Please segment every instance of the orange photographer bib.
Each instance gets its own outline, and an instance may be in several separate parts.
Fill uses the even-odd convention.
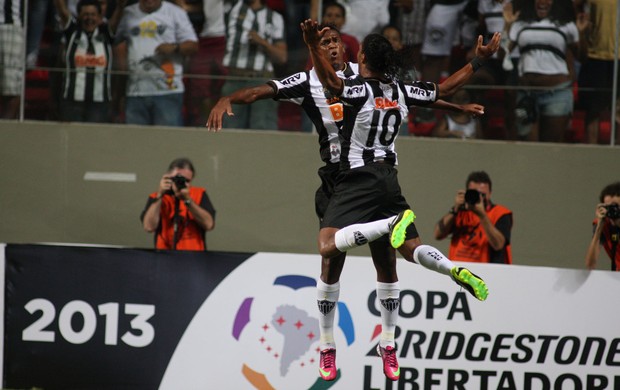
[[[486,235],[481,225],[478,217],[471,211],[460,211],[455,217],[454,225],[449,253],[449,258],[452,260],[474,262],[490,262],[490,246]],[[495,205],[486,213],[494,226],[500,218],[511,213],[509,209],[499,205]],[[509,244],[504,247],[503,259],[505,264],[512,264],[511,247]]]

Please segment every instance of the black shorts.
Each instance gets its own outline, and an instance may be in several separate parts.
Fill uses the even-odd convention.
[[[398,181],[396,168],[389,164],[381,163],[373,163],[362,167],[352,169],[339,173],[334,191],[321,223],[321,227],[330,227],[341,228],[356,223],[362,223],[374,221],[394,216],[402,211],[410,208],[402,193]],[[407,231],[407,239],[418,237],[417,229],[413,223]]]
[[[322,220],[327,209],[327,207],[334,191],[335,184],[339,171],[339,163],[328,163],[324,166],[318,169],[318,174],[321,180],[321,186],[316,190],[315,197],[315,211],[320,222]]]

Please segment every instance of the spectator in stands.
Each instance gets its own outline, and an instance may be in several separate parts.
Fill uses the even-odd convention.
[[[579,72],[579,88],[609,89],[613,84],[613,78],[615,43],[614,37],[616,25],[616,11],[618,4],[618,0],[587,0],[588,6],[590,24],[586,32],[586,38],[589,43],[587,57],[583,62]],[[601,113],[611,109],[612,93],[607,91],[579,91],[579,104],[586,109],[586,131],[588,143],[595,144],[599,142],[599,130]],[[615,115],[612,111],[611,118],[620,124],[620,100],[617,100]],[[617,141],[620,142],[620,131],[616,131]],[[620,76],[616,87],[620,90]],[[577,3],[585,2],[586,0],[581,0]]]
[[[510,3],[505,7],[504,17],[510,40],[508,47],[509,53],[515,47],[519,47],[520,55],[518,66],[519,84],[532,89],[517,92],[517,127],[519,137],[534,141],[553,142],[563,142],[565,134],[573,108],[572,84],[574,79],[574,58],[582,58],[587,48],[584,33],[588,23],[583,15],[576,19],[572,0],[535,0],[523,3],[521,11],[513,12]]]
[[[100,0],[80,0],[77,6],[77,20],[73,18],[68,7],[67,0],[54,0],[59,19],[63,29],[66,43],[64,59],[65,71],[63,75],[62,98],[60,104],[60,119],[64,121],[93,122],[108,122],[111,97],[111,80],[113,36],[121,16],[125,0],[120,0],[117,4],[113,15],[108,23],[103,23],[103,15]]]
[[[326,1],[323,6],[322,23],[334,25],[340,31],[346,23],[346,10],[343,5],[335,1]],[[344,61],[357,63],[357,54],[359,50],[359,41],[354,36],[341,32],[341,38],[345,48]],[[309,66],[306,68],[310,69],[312,65],[309,58]]]
[[[390,25],[395,26],[401,31],[401,40],[404,44],[413,47],[412,58],[413,63],[419,70],[422,65],[421,49],[424,36],[424,28],[426,17],[430,7],[430,0],[390,0]]]
[[[466,181],[467,191],[461,189],[457,191],[453,207],[435,224],[434,234],[436,239],[441,240],[452,234],[449,252],[449,259],[460,261],[512,264],[510,239],[513,222],[512,212],[504,206],[494,204],[491,199],[492,183],[488,174],[482,170],[470,173]]]
[[[291,26],[296,26],[304,20],[310,18],[316,20],[318,16],[320,0],[282,0],[284,4],[283,15],[286,27],[285,32],[288,55],[286,67],[284,68],[286,74],[295,73],[301,71],[308,61],[307,49],[305,47],[300,29]]]
[[[498,52],[484,64],[482,68],[471,78],[469,84],[480,86],[518,85],[518,73],[516,67],[518,60],[518,48],[509,55],[502,55]],[[470,89],[473,101],[485,102],[499,96],[503,98],[500,106],[503,110],[503,131],[498,134],[489,134],[484,132],[486,137],[515,140],[517,139],[514,118],[516,92],[512,89],[506,89],[502,91],[498,91],[489,97],[489,89]],[[505,5],[511,3],[512,0],[478,0],[478,30],[487,40],[496,32],[501,32],[505,30],[504,26],[503,9]],[[502,37],[503,46],[508,46],[508,34],[504,33]],[[473,58],[474,54],[471,49],[467,54],[467,60]],[[485,122],[488,117],[481,119]],[[508,64],[504,64],[504,59]]]
[[[233,78],[227,80],[222,89],[222,96],[230,95],[236,90],[261,84],[265,79],[274,77],[273,64],[285,64],[287,60],[287,48],[284,32],[284,22],[282,16],[264,5],[264,0],[238,0],[231,10],[228,15],[226,55],[224,57],[224,65],[228,67],[228,75]],[[249,129],[266,129],[277,130],[277,102],[272,100],[262,100],[250,105],[233,105],[235,116],[225,118],[224,126],[228,128]]]
[[[481,138],[482,134],[480,119],[465,112],[456,112],[450,111],[443,114],[438,121],[433,131],[433,136],[443,138],[457,138],[466,139]],[[471,96],[467,89],[460,89],[448,100],[453,103],[460,105],[465,105],[471,103]]]
[[[195,54],[198,50],[198,40],[187,14],[182,8],[169,2],[161,0],[139,0],[138,3],[125,7],[117,34],[118,52],[121,57],[119,67],[130,71],[126,89],[126,105],[125,110],[126,122],[132,124],[178,126],[183,126],[183,100],[184,86],[182,78],[184,58]]]
[[[223,65],[223,60],[226,48],[226,39],[224,11],[224,0],[203,0],[187,4],[188,14],[201,15],[202,24],[194,26],[200,28],[196,31],[199,39],[199,48],[198,53],[190,58],[188,69],[189,75],[187,96],[188,124],[195,126],[202,126],[206,121],[208,114],[219,98],[224,81],[221,77],[226,75],[226,69]]]
[[[150,195],[140,217],[144,229],[150,233],[154,233],[155,248],[167,250],[191,250],[202,251],[207,250],[206,239],[206,232],[213,230],[215,223],[215,210],[205,189],[201,187],[192,186],[191,183],[195,176],[194,164],[188,158],[178,158],[170,163],[167,171],[160,180],[158,190]]]
[[[23,54],[23,45],[24,33],[22,17],[22,1],[0,0],[0,118],[5,119],[17,119],[19,115],[20,103],[20,97],[22,92]]]
[[[460,37],[461,31],[461,21],[464,16],[465,9],[468,4],[468,0],[439,0],[433,1],[425,22],[424,40],[421,51],[424,58],[424,62],[422,68],[422,79],[434,82],[438,82],[449,74],[451,54],[453,47]],[[466,38],[473,41],[473,37]]]
[[[424,36],[421,51],[423,58],[423,63],[421,67],[421,77],[425,80],[439,83],[449,75],[452,65],[456,70],[466,63],[463,55],[453,59],[452,53],[455,46],[462,46],[463,51],[469,49],[475,40],[475,35],[476,20],[468,16],[471,11],[473,2],[466,0],[439,0],[431,2],[431,7],[425,21]],[[425,108],[421,108],[416,111],[414,122],[416,126],[425,127],[436,123],[436,119],[432,112]]]
[[[389,0],[375,0],[371,1],[365,0],[343,0],[342,2],[348,9],[348,22],[343,26],[342,30],[344,33],[352,35],[360,42],[369,34],[373,32],[378,32],[384,26],[388,24],[390,20],[389,9]]]
[[[50,0],[31,0],[27,2],[28,8],[27,37],[26,35],[26,64],[27,68],[34,68],[37,64],[41,40],[48,20],[48,9],[51,2]]]
[[[600,251],[602,245],[611,260],[611,271],[620,271],[620,248],[619,244],[620,238],[620,182],[616,182],[606,186],[601,192],[599,198],[600,203],[596,205],[595,214],[595,218],[593,222],[593,235],[586,254],[585,264],[588,269],[593,269],[596,267]]]

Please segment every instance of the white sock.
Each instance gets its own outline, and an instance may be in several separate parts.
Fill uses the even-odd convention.
[[[420,245],[414,250],[413,259],[419,264],[429,269],[449,276],[451,269],[455,266],[453,262],[442,254],[438,249],[429,245]]]
[[[337,231],[334,237],[336,247],[340,252],[345,252],[351,249],[373,241],[384,235],[389,233],[389,225],[397,216],[376,221],[360,224],[355,224],[347,226]]]
[[[399,282],[391,283],[387,283],[377,282],[377,298],[380,304],[379,306],[381,315],[382,325],[382,331],[379,343],[381,347],[385,348],[388,346],[395,347],[395,335],[396,325],[399,313],[400,299],[400,291]]]
[[[319,278],[317,285],[317,300],[318,308],[320,313],[319,317],[320,337],[320,349],[335,348],[335,343],[333,331],[336,308],[339,296],[340,286],[339,282],[330,285],[325,283]]]

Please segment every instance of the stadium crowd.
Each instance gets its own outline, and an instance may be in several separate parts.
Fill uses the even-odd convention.
[[[354,54],[362,38],[372,31],[385,34],[395,46],[411,52],[412,72],[406,77],[438,82],[470,60],[478,35],[488,38],[495,32],[502,32],[502,47],[497,57],[486,62],[467,87],[463,98],[485,105],[485,114],[475,126],[466,118],[447,118],[445,112],[421,109],[411,112],[408,123],[401,129],[401,135],[579,143],[610,143],[611,118],[620,121],[620,109],[612,107],[612,92],[617,0],[299,0],[26,0],[25,5],[16,0],[0,0],[0,59],[1,118],[19,118],[20,74],[25,73],[23,118],[30,120],[83,121],[181,126],[203,126],[211,108],[226,91],[254,85],[312,67],[298,24],[307,17],[331,23],[340,28],[350,61],[356,62]],[[313,131],[300,107],[290,102],[266,101],[253,112],[244,113],[230,127],[292,131]]]

